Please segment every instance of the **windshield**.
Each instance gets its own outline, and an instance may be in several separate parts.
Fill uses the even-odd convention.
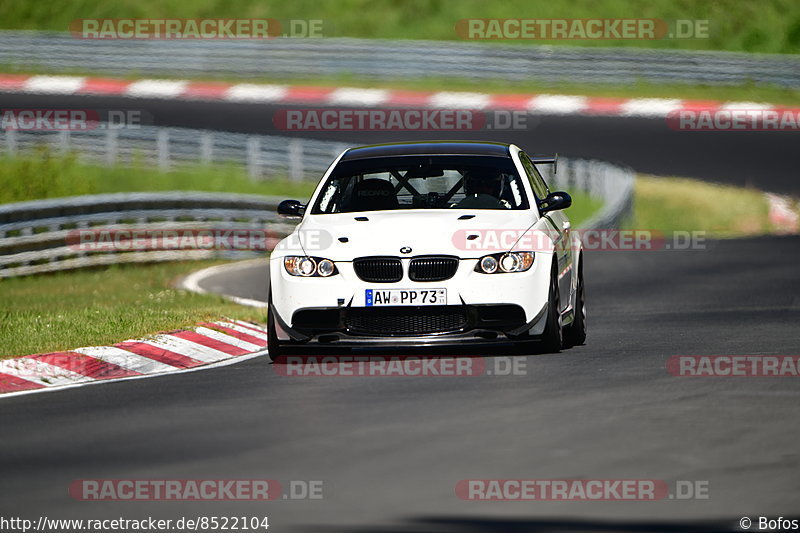
[[[507,157],[471,156],[409,156],[358,160],[341,162],[326,182],[312,210],[312,214],[325,214],[385,210],[414,209],[527,209],[529,205],[521,180],[511,159]]]

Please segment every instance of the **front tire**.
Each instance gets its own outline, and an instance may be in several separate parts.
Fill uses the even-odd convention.
[[[268,354],[271,360],[274,361],[281,355],[281,347],[276,332],[274,314],[272,311],[272,302],[271,289],[270,291],[268,301],[267,333],[268,339]]]
[[[560,298],[558,282],[558,273],[555,267],[552,269],[548,297],[548,305],[546,325],[541,338],[541,349],[543,353],[556,353],[560,351],[563,342],[559,308],[560,306]]]
[[[573,322],[565,328],[564,335],[564,341],[565,347],[571,347],[584,344],[586,339],[586,315],[585,292],[583,274],[583,258],[581,257],[578,269],[578,277],[576,293],[576,298]]]

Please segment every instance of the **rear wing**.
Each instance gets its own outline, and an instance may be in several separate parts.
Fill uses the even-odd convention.
[[[531,160],[535,165],[544,164],[553,164],[553,174],[556,174],[557,170],[558,155],[557,153],[554,155],[541,155],[531,156]]]

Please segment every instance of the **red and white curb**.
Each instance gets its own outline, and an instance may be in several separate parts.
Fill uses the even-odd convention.
[[[769,205],[769,218],[770,222],[775,228],[778,233],[785,234],[790,234],[797,233],[800,229],[800,217],[797,212],[792,207],[792,202],[790,198],[766,192],[765,196]]]
[[[221,366],[265,354],[267,343],[267,331],[256,324],[235,320],[222,320],[217,322],[203,323],[192,329],[161,333],[147,338],[125,341],[111,346],[87,347],[61,352],[32,355],[10,359],[0,360],[0,395],[56,389],[72,386],[84,385],[102,381],[139,378],[173,372],[187,371],[203,367]]]
[[[158,79],[127,80],[74,76],[28,75],[0,74],[0,92],[61,95],[97,95],[163,99],[221,101],[236,103],[261,103],[359,107],[373,108],[381,106],[444,109],[500,109],[544,114],[609,116],[662,118],[681,111],[759,110],[800,111],[754,102],[727,102],[654,98],[619,98],[548,94],[495,94],[472,92],[441,92],[283,85],[272,84],[232,83]]]

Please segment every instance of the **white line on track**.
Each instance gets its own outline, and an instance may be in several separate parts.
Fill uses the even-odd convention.
[[[682,100],[672,99],[650,98],[642,98],[638,99],[632,99],[625,102],[620,106],[622,116],[666,117],[670,112],[680,110],[682,105]]]
[[[436,92],[430,98],[430,103],[432,107],[439,108],[466,109],[483,109],[489,105],[491,98],[490,94],[481,93],[459,92]]]
[[[125,91],[128,96],[135,97],[149,97],[174,98],[182,94],[187,85],[187,81],[175,80],[143,79],[130,84]]]
[[[208,277],[225,272],[234,272],[237,270],[247,268],[255,264],[259,264],[265,261],[264,259],[254,259],[228,264],[213,266],[194,272],[186,277],[178,284],[178,288],[180,288],[201,294],[207,294],[210,292],[200,286],[201,282]],[[267,305],[266,301],[245,298],[223,294],[222,297],[232,302],[247,306],[266,309]]]
[[[330,104],[361,106],[368,107],[383,104],[389,99],[389,91],[381,89],[371,89],[349,88],[344,87],[335,90],[329,95],[328,100]]]
[[[585,110],[588,106],[588,98],[581,96],[555,95],[548,94],[542,94],[531,99],[528,105],[529,111],[559,114],[568,114],[579,113]]]
[[[225,99],[236,102],[276,102],[284,99],[288,91],[287,86],[274,85],[238,84],[230,87],[225,94]]]
[[[34,76],[28,79],[25,83],[25,90],[36,93],[55,94],[72,94],[79,90],[87,79],[83,77],[65,76],[43,76]]]

